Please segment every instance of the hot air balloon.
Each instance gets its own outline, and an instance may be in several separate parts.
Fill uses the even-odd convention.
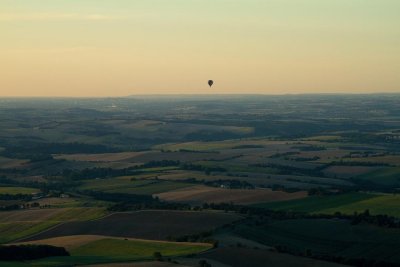
[[[208,83],[209,86],[211,87],[213,84],[214,83],[213,80],[209,80]]]

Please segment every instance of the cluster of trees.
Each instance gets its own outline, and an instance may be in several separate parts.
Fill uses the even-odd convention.
[[[234,149],[246,149],[259,148],[263,148],[266,146],[254,144],[245,144],[243,145],[238,145],[231,148]]]
[[[17,200],[28,201],[32,200],[32,195],[30,194],[23,194],[20,193],[16,194],[0,194],[0,200],[7,200],[5,201],[13,200]]]
[[[319,196],[330,195],[334,195],[335,193],[325,188],[319,187],[317,188],[311,188],[307,191],[309,196]]]
[[[150,195],[127,194],[123,193],[112,193],[102,192],[96,191],[86,190],[84,191],[79,191],[78,193],[90,196],[98,200],[114,202],[133,204],[151,203],[157,201],[159,201]]]
[[[285,175],[301,175],[306,176],[321,177],[325,177],[325,174],[319,169],[321,168],[308,169],[295,167],[293,166],[283,165],[272,163],[267,163],[263,164],[250,164],[249,166],[265,168],[273,168],[278,170],[278,174]]]
[[[135,166],[131,168],[134,169],[151,168],[158,167],[165,167],[174,166],[178,166],[181,164],[179,160],[166,160],[156,161],[152,160],[154,161],[150,161],[141,165]]]
[[[184,149],[180,149],[177,151],[181,152],[196,153],[201,153],[199,154],[203,153],[203,154],[205,153],[206,154],[210,153],[219,154],[221,153],[218,151],[202,151],[198,150]],[[169,150],[166,151],[162,149],[161,151],[164,152],[173,152]]]
[[[58,180],[46,182],[32,181],[21,181],[10,179],[4,176],[0,178],[0,184],[6,185],[17,186],[34,188],[41,189],[39,190],[45,194],[49,193],[51,191],[57,191],[62,192],[69,188],[78,187],[82,183],[78,181],[64,180]]]
[[[13,203],[15,204],[9,204],[0,206],[0,211],[7,211],[16,210],[20,208],[20,206],[21,205],[17,204]]]
[[[304,157],[288,158],[284,158],[287,160],[302,161],[316,161],[320,159],[320,157],[316,156],[312,156],[314,157]]]
[[[73,180],[80,180],[100,178],[110,178],[120,176],[124,176],[131,175],[140,174],[142,169],[157,167],[178,166],[180,165],[180,161],[168,160],[164,160],[160,161],[151,161],[144,164],[127,168],[120,169],[106,168],[86,168],[82,170],[70,169],[64,169],[61,174],[65,178]]]
[[[282,157],[286,160],[301,161],[315,161],[321,158],[317,156],[311,157],[289,157],[292,156],[300,154],[300,152],[295,152],[291,151],[293,152],[277,153],[272,155],[268,158],[278,158]],[[315,150],[311,150],[309,151],[313,151]]]
[[[400,228],[400,220],[399,220],[394,217],[386,215],[371,215],[368,209],[361,213],[354,213],[354,214],[351,218],[351,222],[354,226],[355,225],[362,223],[366,223],[376,225],[381,227],[396,228]],[[335,215],[338,216],[338,214]]]
[[[129,211],[149,209],[162,210],[199,210],[200,208],[201,207],[196,207],[192,208],[189,204],[180,203],[164,202],[160,201],[156,198],[151,202],[135,202],[137,203],[129,202],[120,202],[109,207],[108,210],[111,211],[116,212]]]
[[[215,131],[202,130],[191,133],[190,133],[184,136],[184,140],[189,141],[217,141],[231,139],[236,139],[240,137],[245,137],[251,135],[243,134],[238,134],[233,132],[227,131]]]
[[[212,244],[215,249],[218,245],[218,241],[212,238],[213,231],[206,231],[206,232],[202,232],[197,234],[188,235],[178,236],[171,236],[167,237],[168,240],[176,242],[197,242],[208,243]]]
[[[282,153],[276,153],[268,157],[271,158],[277,158],[290,156],[300,154],[299,152],[286,152]]]
[[[200,260],[199,263],[199,267],[212,267],[212,265],[210,263],[203,259],[204,260]]]
[[[344,137],[350,142],[354,142],[368,144],[373,144],[375,145],[381,143],[400,144],[400,139],[396,138],[393,137],[398,135],[387,134],[361,133],[346,133],[348,134],[343,134],[343,138]]]
[[[333,161],[325,165],[325,169],[326,168],[330,166],[370,166],[372,167],[377,166],[391,166],[390,164],[381,162],[370,162],[352,161],[345,161],[341,160],[339,161]]]
[[[41,258],[57,256],[69,256],[70,254],[62,247],[58,247],[47,245],[12,245],[10,246],[0,246],[0,260],[7,261],[19,261],[39,259]]]
[[[102,168],[86,168],[82,170],[63,169],[62,173],[62,177],[73,180],[83,180],[87,179],[104,178],[108,178],[127,175],[132,174],[129,169],[125,168],[124,169]]]
[[[176,182],[180,182],[198,184],[203,184],[207,186],[216,187],[223,187],[233,189],[255,189],[255,187],[253,184],[249,183],[246,181],[235,180],[229,179],[220,179],[213,181],[207,181],[203,179],[199,180],[195,178],[186,178],[188,179],[180,180],[175,180]],[[234,176],[232,175],[231,175],[229,176]]]
[[[299,149],[301,151],[322,151],[327,149],[326,147],[313,145],[305,145],[303,146],[294,146],[291,148]]]
[[[391,216],[385,215],[371,215],[368,210],[361,213],[357,213],[350,215],[337,212],[333,214],[310,214],[301,212],[283,211],[278,211],[255,207],[239,205],[236,205],[232,203],[204,203],[202,207],[204,209],[224,210],[226,212],[230,211],[235,212],[249,216],[259,216],[267,218],[280,220],[295,219],[340,219],[347,220],[353,224],[353,225],[362,223],[366,223],[382,227],[393,228],[400,228],[400,221],[396,218]]]

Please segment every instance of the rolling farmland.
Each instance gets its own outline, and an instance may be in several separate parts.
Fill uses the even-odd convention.
[[[317,196],[309,197],[305,199],[278,202],[261,204],[257,204],[256,206],[270,209],[279,210],[284,210],[302,212],[315,213],[319,213],[325,211],[331,211],[331,213],[338,211],[342,212],[340,208],[352,205],[357,205],[357,203],[368,200],[378,198],[378,196],[376,195],[364,193],[352,193],[348,194],[321,197]]]
[[[47,259],[28,262],[15,265],[16,266],[71,266],[87,264],[135,261],[146,260],[150,260],[154,259],[153,252],[159,252],[166,257],[170,257],[183,256],[201,252],[210,249],[212,245],[199,243],[179,243],[173,242],[140,240],[130,239],[122,239],[100,236],[87,236],[79,237],[74,238],[70,237],[62,237],[57,240],[53,239],[46,243],[64,245],[68,246],[73,241],[73,247],[69,246],[69,251],[72,256],[66,257],[58,257]],[[10,262],[6,262],[11,266],[15,266]]]
[[[81,221],[96,219],[105,215],[105,210],[101,208],[61,208],[59,209],[54,209],[30,210],[6,212],[2,212],[0,219],[0,243],[4,243],[17,240],[37,233],[45,230],[58,224],[73,221],[83,220]]]
[[[245,226],[236,230],[237,233],[245,237],[254,239],[261,243],[268,245],[274,245],[278,244],[286,247],[293,252],[303,252],[308,249],[315,255],[322,255],[331,254],[344,257],[353,258],[358,258],[362,256],[370,259],[379,260],[386,260],[392,262],[399,262],[399,256],[397,247],[400,239],[400,229],[384,229],[368,225],[351,225],[350,222],[343,220],[329,220],[319,219],[316,221],[304,219],[298,220],[290,220],[271,223],[265,226],[249,228]],[[364,253],[368,250],[368,254]]]
[[[0,100],[0,244],[28,244],[64,246],[72,256],[20,262],[0,262],[0,266],[65,266],[91,264],[131,264],[140,260],[139,266],[198,266],[201,258],[215,266],[255,266],[266,263],[272,266],[337,266],[343,265],[374,266],[400,263],[397,253],[400,211],[399,154],[399,97],[390,95],[356,95],[260,96],[169,97],[101,99],[14,99]],[[154,251],[163,253],[165,261],[154,263]]]
[[[34,236],[30,237],[29,240],[36,240],[61,236],[78,235],[100,235],[122,237],[127,237],[158,240],[166,240],[170,237],[179,237],[185,235],[189,235],[212,230],[217,227],[225,225],[240,219],[239,215],[216,212],[202,212],[180,211],[137,211],[139,212],[121,213],[116,213],[99,220],[94,221],[76,222],[70,222],[66,223]],[[140,227],[145,224],[147,227]]]

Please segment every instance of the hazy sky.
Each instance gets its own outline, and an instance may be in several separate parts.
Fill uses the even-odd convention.
[[[0,96],[118,96],[149,93],[257,93],[274,94],[297,93],[374,92],[400,92],[400,0],[0,0]],[[207,84],[207,79],[215,79],[215,85],[211,90]]]

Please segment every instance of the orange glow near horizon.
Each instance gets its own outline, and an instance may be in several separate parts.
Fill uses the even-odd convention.
[[[85,0],[77,1],[62,0],[56,1],[48,0],[27,2],[22,0],[3,0],[0,5],[0,96],[123,96],[137,94],[196,94],[200,93],[237,94],[258,93],[267,94],[306,93],[355,93],[400,92],[400,15],[400,1],[388,0],[366,0],[362,1],[334,0],[325,1],[315,0],[201,0],[146,0],[130,1],[126,0],[106,1]],[[207,84],[208,79],[213,79],[216,83],[211,89]]]

